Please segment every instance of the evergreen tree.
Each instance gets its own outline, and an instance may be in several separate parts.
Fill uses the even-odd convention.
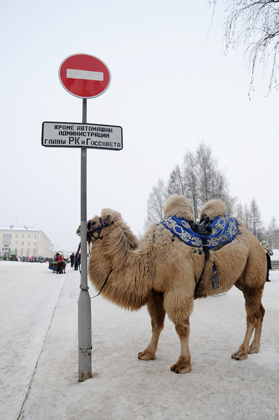
[[[238,219],[244,223],[244,212],[243,207],[241,203],[237,203],[235,211],[235,215]]]
[[[216,164],[215,160],[213,160],[211,155],[212,153],[210,147],[206,147],[202,142],[198,148],[196,152],[196,161],[198,181],[198,186],[200,206],[204,203],[213,198],[214,194],[214,183],[216,176],[216,172],[215,168]]]
[[[253,198],[250,205],[250,232],[260,240],[262,240],[263,232],[264,234],[264,226],[262,221],[261,218],[260,212],[256,201],[255,198]]]
[[[169,196],[173,194],[185,194],[184,183],[182,178],[183,176],[180,169],[179,165],[176,165],[175,169],[171,172],[170,178],[168,183],[167,192]]]
[[[244,210],[244,219],[242,220],[247,229],[250,231],[252,230],[251,219],[250,211],[247,205],[245,203]]]
[[[197,220],[199,215],[199,207],[198,180],[196,160],[195,156],[192,152],[188,151],[184,156],[183,169],[183,179],[185,187],[184,189],[184,193],[191,202],[193,207],[195,220]]]
[[[275,216],[273,216],[270,223],[269,224],[267,230],[267,234],[270,235],[275,235],[279,233],[279,228],[275,218]]]

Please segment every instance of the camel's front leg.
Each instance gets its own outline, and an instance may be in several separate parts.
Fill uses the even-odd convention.
[[[190,325],[189,320],[193,307],[193,299],[192,295],[186,295],[180,288],[165,295],[164,304],[165,309],[175,326],[176,331],[179,337],[181,346],[181,353],[178,360],[175,364],[171,366],[171,371],[178,373],[187,373],[191,371],[191,357],[189,349],[189,345]],[[194,287],[194,281],[193,283],[193,289]]]
[[[192,366],[190,362],[191,361],[191,357],[189,349],[189,338],[190,330],[189,319],[188,319],[183,322],[181,322],[175,325],[175,327],[176,331],[179,336],[181,345],[181,353],[177,362],[172,366],[171,367],[171,371],[182,374],[183,373],[187,373],[191,371]]]
[[[160,334],[164,327],[165,311],[163,305],[163,301],[164,297],[162,293],[159,293],[152,291],[151,295],[147,302],[147,308],[151,318],[152,331],[152,335],[151,340],[147,348],[143,351],[138,354],[138,358],[141,360],[151,360],[155,359],[155,355],[157,350]]]

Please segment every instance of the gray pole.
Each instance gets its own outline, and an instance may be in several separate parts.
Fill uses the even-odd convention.
[[[79,362],[79,381],[83,381],[92,377],[91,355],[92,349],[91,324],[91,299],[88,291],[87,276],[87,148],[81,148],[81,275],[80,294],[78,302],[78,340]],[[87,123],[87,100],[83,98],[82,117],[82,122]]]

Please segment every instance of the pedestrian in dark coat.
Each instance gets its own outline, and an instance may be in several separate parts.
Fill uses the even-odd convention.
[[[271,258],[269,257],[273,255],[273,251],[272,250],[269,246],[267,241],[263,240],[261,243],[266,253],[267,263],[267,269],[266,282],[270,282],[269,275],[269,271],[272,267],[271,262]]]
[[[75,270],[78,270],[78,268],[80,264],[80,253],[77,258],[77,259],[74,264],[75,264]]]
[[[74,265],[74,259],[75,257],[73,252],[70,256],[71,266],[72,268]]]

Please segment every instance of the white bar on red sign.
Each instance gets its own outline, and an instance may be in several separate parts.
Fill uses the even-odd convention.
[[[77,79],[87,80],[102,81],[104,80],[104,73],[102,72],[89,71],[85,70],[71,69],[67,69],[66,73],[66,77],[68,78]]]

